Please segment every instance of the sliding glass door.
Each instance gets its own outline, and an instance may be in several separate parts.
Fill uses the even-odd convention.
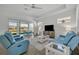
[[[24,22],[20,22],[20,26],[19,29],[20,31],[19,32],[20,34],[24,34],[29,31],[29,27],[27,23]]]
[[[9,26],[8,31],[12,33],[14,35],[18,34],[17,33],[18,27],[17,29],[18,23],[16,20],[9,20]]]
[[[8,31],[12,33],[13,35],[20,34],[27,34],[29,31],[29,33],[33,33],[34,31],[33,25],[34,27],[33,23],[28,23],[24,21],[20,20],[9,20],[9,26]]]
[[[29,32],[34,32],[34,25],[35,24],[31,23],[29,25]]]

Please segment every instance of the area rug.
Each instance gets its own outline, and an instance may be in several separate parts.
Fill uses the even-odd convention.
[[[45,49],[44,49],[40,51],[34,47],[35,46],[30,45],[27,53],[23,54],[26,55],[45,55]]]
[[[21,55],[45,55],[45,49],[44,49],[40,51],[34,47],[35,46],[30,45],[28,51]],[[7,55],[7,52],[5,48],[0,44],[0,55]]]

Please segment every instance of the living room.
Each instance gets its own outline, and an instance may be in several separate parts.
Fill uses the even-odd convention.
[[[79,29],[78,31],[79,25],[78,27],[79,23],[79,5],[77,4],[0,4],[0,20],[1,18],[0,23],[0,55],[19,55],[17,54],[26,55],[64,55],[79,54],[79,50],[77,49],[79,49],[78,44],[79,44],[77,40],[79,39],[78,34],[79,36]],[[66,42],[68,40],[67,44],[65,43],[64,45],[62,42],[63,39]],[[71,49],[71,47],[74,52],[70,51]],[[67,35],[72,35],[67,37],[66,37]],[[76,42],[74,40],[75,38]],[[8,39],[9,41],[9,42],[7,41]],[[73,46],[70,45],[74,44],[73,45]],[[73,42],[75,43],[72,43]]]

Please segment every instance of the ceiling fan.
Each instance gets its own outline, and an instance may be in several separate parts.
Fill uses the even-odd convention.
[[[25,4],[23,5],[33,9],[41,9],[43,8],[39,7],[35,4]],[[26,9],[28,9],[27,7]]]

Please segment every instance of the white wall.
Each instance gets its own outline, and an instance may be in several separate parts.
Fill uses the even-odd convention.
[[[47,14],[49,15],[43,18],[41,18],[38,20],[44,22],[45,26],[47,24],[54,24],[55,30],[55,34],[58,35],[62,34],[64,31],[65,33],[65,31],[64,27],[63,27],[58,24],[57,23],[57,19],[59,18],[68,17],[66,16],[71,16],[71,24],[75,24],[76,26],[76,21],[75,16],[76,18],[75,13],[75,9],[69,9],[69,10],[59,13],[55,15],[54,16],[52,12],[51,11],[52,14]],[[75,31],[77,29],[74,28],[71,30]]]
[[[77,27],[77,31],[79,34],[79,4],[77,7],[76,17],[77,16],[76,18],[77,22],[76,21],[77,25],[76,23]]]
[[[0,10],[0,34],[3,33],[8,30],[8,20],[13,19],[17,19],[27,21],[25,22],[29,23],[33,22],[33,17],[27,16],[24,14],[22,14],[18,13],[20,14],[12,12],[11,13],[6,11]]]
[[[7,32],[8,24],[7,17],[4,17],[0,15],[0,34],[5,32],[6,30]]]

